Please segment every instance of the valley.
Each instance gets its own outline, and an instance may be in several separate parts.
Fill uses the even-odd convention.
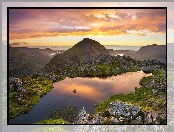
[[[31,74],[15,77],[15,73],[11,72],[9,79],[9,118],[12,119],[24,113],[29,113],[33,108],[42,98],[45,95],[53,89],[53,83],[63,81],[67,78],[71,78],[74,79],[80,77],[84,78],[87,77],[94,78],[92,77],[105,78],[122,75],[129,72],[142,72],[153,75],[140,79],[139,88],[135,87],[135,92],[121,94],[113,93],[109,98],[102,101],[97,104],[94,104],[96,108],[94,113],[89,115],[85,108],[85,104],[80,112],[74,109],[72,113],[68,110],[72,115],[74,111],[77,118],[73,120],[67,120],[67,113],[66,117],[52,114],[49,118],[37,123],[42,124],[62,123],[75,124],[166,124],[166,64],[164,61],[166,54],[164,54],[165,49],[164,48],[160,55],[159,49],[152,54],[157,57],[148,58],[152,53],[148,55],[143,55],[141,59],[134,57],[137,56],[141,57],[142,52],[140,52],[142,48],[138,51],[134,52],[124,51],[118,52],[116,53],[123,53],[123,56],[113,54],[97,41],[86,38],[76,44],[71,48],[66,51],[49,58],[48,54],[52,53],[51,49],[46,49],[45,55],[48,57],[44,62],[39,57],[35,59],[35,63],[40,64]],[[23,56],[22,60],[27,60],[22,63],[31,66],[26,63],[30,57],[28,57],[31,52],[27,52],[25,48],[21,51],[15,51],[18,56],[22,51],[27,55],[19,55]],[[16,72],[20,72],[22,66],[19,65],[20,69],[17,69],[16,65],[12,63],[10,66],[14,67]],[[158,56],[163,56],[163,62],[159,61]],[[32,53],[34,57],[41,53]],[[144,54],[147,54],[147,50],[143,50]],[[131,56],[127,56],[128,52]],[[14,57],[15,55],[9,56],[10,57]],[[9,63],[13,62],[14,58]],[[137,55],[131,55],[137,53]],[[25,67],[24,69],[30,69]],[[129,87],[128,83],[126,87]],[[21,57],[17,57],[16,59]]]

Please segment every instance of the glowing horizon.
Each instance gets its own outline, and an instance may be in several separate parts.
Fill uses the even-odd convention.
[[[151,44],[166,45],[166,9],[103,9],[9,9],[9,42],[11,46],[51,46],[72,46],[85,38],[89,38],[97,41],[101,44],[104,45],[141,46],[149,45]]]

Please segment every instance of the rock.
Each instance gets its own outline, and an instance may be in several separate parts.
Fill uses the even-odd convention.
[[[125,118],[121,116],[119,117],[119,121],[121,121],[122,122]]]
[[[160,110],[160,117],[162,120],[166,120],[166,111],[162,110],[161,112]]]
[[[155,89],[153,89],[152,92],[153,94],[159,91]]]
[[[136,116],[141,109],[139,106],[133,106],[132,111],[132,115],[135,116]]]
[[[76,89],[74,89],[73,92],[76,93]]]
[[[137,116],[139,117],[136,117],[136,122],[139,123],[142,121],[142,117],[141,116]]]
[[[158,107],[158,106],[162,105],[158,102],[154,102],[153,105],[154,106]]]
[[[156,111],[152,111],[152,121],[155,122],[157,121],[158,117],[159,117],[157,112]]]
[[[145,111],[145,119],[144,117],[145,124],[151,124],[152,122],[152,120],[151,113],[147,111]]]
[[[111,122],[114,124],[119,123],[119,120],[116,118],[112,116],[111,118]]]

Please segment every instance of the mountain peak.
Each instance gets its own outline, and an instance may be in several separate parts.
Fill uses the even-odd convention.
[[[74,50],[79,51],[81,51],[82,55],[82,57],[84,53],[89,56],[96,56],[100,54],[110,55],[109,51],[102,45],[98,42],[89,38],[84,38],[83,40],[79,42],[74,46],[72,47],[71,52],[72,50],[76,51]]]
[[[85,38],[79,42],[73,46],[73,47],[69,49],[61,55],[57,54],[59,55],[54,56],[50,62],[47,66],[48,68],[46,69],[51,69],[50,66],[51,68],[54,64],[56,68],[61,67],[63,66],[61,65],[59,65],[63,62],[65,62],[67,63],[66,66],[69,65],[82,61],[87,57],[91,56],[95,56],[94,57],[99,55],[102,54],[106,55],[110,55],[110,52],[102,45],[98,42],[94,40],[87,38]]]
[[[80,42],[96,42],[96,41],[89,38],[85,38]]]
[[[91,40],[93,39],[85,38],[82,40]]]

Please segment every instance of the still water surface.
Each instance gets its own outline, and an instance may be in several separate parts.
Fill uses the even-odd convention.
[[[50,113],[56,110],[61,108],[65,108],[68,106],[76,106],[78,110],[85,106],[86,111],[91,114],[95,111],[95,107],[92,105],[97,104],[106,100],[111,96],[115,94],[127,94],[133,92],[135,92],[135,87],[140,87],[139,82],[141,78],[146,76],[153,75],[151,74],[146,74],[141,71],[137,71],[139,72],[129,72],[121,75],[103,78],[94,77],[92,78],[83,78],[79,77],[75,78],[67,78],[62,81],[54,83],[53,86],[54,88],[42,98],[38,104],[34,106],[34,107],[28,114],[24,114],[19,116],[14,119],[10,119],[9,122],[11,124],[19,124],[32,123],[37,122],[44,119],[50,115]],[[77,93],[73,93],[74,88],[75,90],[76,88]]]

